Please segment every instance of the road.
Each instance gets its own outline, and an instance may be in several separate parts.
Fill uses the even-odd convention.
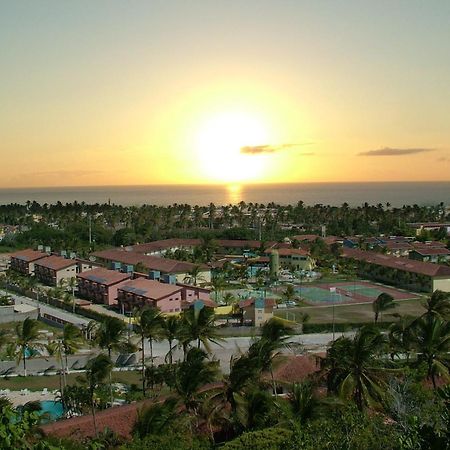
[[[228,373],[229,369],[230,358],[240,352],[245,352],[249,347],[251,343],[251,338],[245,337],[225,338],[219,345],[215,344],[211,344],[210,349],[213,358],[217,359],[220,363],[221,368],[224,373]],[[290,348],[286,349],[286,353],[297,353],[299,349],[316,352],[323,352],[333,337],[332,333],[322,333],[318,334],[311,334],[292,336],[288,341],[293,344]],[[27,360],[27,371],[29,375],[35,375],[42,374],[44,371],[53,372],[59,369],[59,363],[55,358],[38,357]],[[69,367],[72,371],[83,367],[89,359],[99,352],[99,350],[94,350],[84,353],[71,356],[68,357]],[[168,343],[164,341],[153,343],[153,353],[155,364],[163,363],[166,355],[169,349]],[[23,365],[17,366],[14,361],[0,361],[0,374],[4,375],[9,371],[14,374],[23,374]],[[174,352],[174,360],[182,357],[182,353],[179,349]],[[150,349],[147,341],[145,351],[148,358],[150,355]],[[135,359],[139,364],[140,353],[135,353]],[[116,360],[119,355],[113,355],[113,360]],[[342,333],[336,333],[336,337],[343,335]],[[343,333],[346,335],[352,335],[352,333]]]

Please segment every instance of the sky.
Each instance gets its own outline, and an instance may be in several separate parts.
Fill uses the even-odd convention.
[[[446,0],[311,1],[217,0],[88,1],[0,0],[0,187],[175,184],[385,181],[450,181],[450,2]]]

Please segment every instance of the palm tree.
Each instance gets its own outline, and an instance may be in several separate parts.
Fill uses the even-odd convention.
[[[222,299],[226,305],[232,305],[235,301],[235,297],[232,293],[228,292],[223,296],[223,298]]]
[[[288,285],[286,288],[286,289],[282,294],[282,298],[286,301],[292,301],[298,298],[297,297],[294,287],[292,285]]]
[[[192,268],[192,270],[184,277],[183,282],[190,284],[195,285],[200,281],[205,281],[204,277],[201,274],[202,270],[201,266],[197,265]]]
[[[38,343],[39,335],[39,321],[30,318],[26,318],[24,321],[16,324],[15,329],[16,336],[15,341],[10,347],[10,352],[15,354],[18,365],[22,359],[23,362],[24,376],[27,376],[26,360],[30,357],[34,351],[43,347],[43,345]]]
[[[197,347],[199,350],[202,343],[208,354],[210,351],[210,342],[217,344],[222,340],[217,333],[214,322],[214,309],[205,307],[198,309],[192,307],[182,313],[182,324],[180,333],[181,343],[185,342],[189,343],[193,341],[197,341]]]
[[[141,439],[148,435],[160,435],[166,433],[171,425],[177,421],[177,427],[179,426],[180,414],[178,410],[178,400],[173,397],[169,397],[163,402],[153,404],[138,411],[137,419],[133,427],[134,433]]]
[[[344,398],[353,398],[359,410],[363,411],[364,405],[374,406],[382,399],[384,386],[383,375],[387,370],[377,358],[381,355],[386,346],[386,340],[379,330],[368,325],[360,329],[353,338],[343,337],[336,339],[328,350],[323,365],[324,373],[326,373],[328,389],[332,392],[337,392]]]
[[[169,350],[166,356],[166,360],[168,359],[171,366],[173,363],[173,350],[176,348],[173,344],[179,334],[181,325],[181,319],[177,316],[172,315],[165,318],[163,325],[163,334],[164,338],[168,340],[169,346]]]
[[[390,294],[382,292],[376,299],[372,304],[373,309],[375,317],[374,318],[374,322],[377,323],[378,321],[379,315],[388,310],[391,309],[395,308],[394,298],[390,295]]]
[[[93,421],[95,435],[98,436],[96,417],[95,411],[96,409],[96,403],[95,392],[101,384],[103,384],[106,379],[111,379],[111,373],[113,365],[111,360],[106,354],[100,354],[89,360],[86,366],[86,370],[84,380],[88,388],[89,400]]]
[[[153,307],[147,307],[137,312],[135,317],[141,340],[141,355],[143,387],[143,394],[145,395],[146,391],[145,372],[145,340],[148,339],[150,348],[150,353],[151,365],[153,368],[153,341],[159,339],[163,334],[163,326],[164,320],[162,315],[158,309]]]
[[[75,289],[77,286],[77,281],[76,277],[71,277],[71,278],[67,280],[66,286],[71,290],[72,310],[73,313],[75,313],[76,304],[75,301]]]
[[[95,341],[100,348],[107,350],[109,359],[111,362],[111,357],[112,351],[129,351],[131,346],[127,339],[126,330],[126,324],[121,320],[107,315],[98,325],[95,331]],[[111,401],[111,406],[113,402],[113,397],[111,371],[109,373],[109,381]]]
[[[315,415],[319,405],[319,401],[314,392],[314,385],[309,381],[305,381],[300,383],[294,383],[291,392],[288,396],[288,400],[291,411],[294,417],[302,423],[306,422],[310,418]]]
[[[450,322],[444,320],[440,317],[432,313],[430,313],[423,316],[414,322],[412,331],[413,337],[413,344],[419,353],[418,357],[419,361],[425,361],[427,368],[427,377],[432,381],[434,389],[436,387],[436,376],[440,375],[449,381],[450,377],[449,368],[450,358],[449,354],[450,350]]]
[[[199,390],[206,384],[210,383],[215,380],[218,372],[216,364],[207,360],[207,353],[201,349],[195,348],[191,348],[187,353],[185,361],[179,363],[175,375],[175,389],[183,402],[187,410],[197,414],[199,406]]]
[[[450,316],[450,293],[441,291],[436,289],[432,294],[427,300],[425,304],[426,312],[425,314],[431,314],[429,313],[435,314],[447,320]]]
[[[412,328],[413,318],[406,316],[401,316],[398,321],[392,324],[389,329],[389,347],[391,352],[391,356],[393,360],[395,354],[405,354],[407,362],[409,361],[412,345]]]

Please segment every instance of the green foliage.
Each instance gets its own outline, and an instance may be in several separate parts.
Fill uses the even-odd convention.
[[[227,443],[223,446],[223,450],[285,450],[293,438],[293,433],[292,431],[280,428],[268,428],[263,430],[248,432],[243,434],[237,438]]]
[[[188,433],[182,434],[178,432],[172,432],[164,435],[150,435],[141,440],[137,438],[122,448],[128,450],[212,450],[212,444],[205,438],[194,437]]]

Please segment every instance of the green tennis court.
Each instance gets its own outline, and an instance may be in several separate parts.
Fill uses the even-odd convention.
[[[314,287],[302,287],[301,289],[297,288],[296,290],[296,294],[308,301],[313,302],[336,302],[345,301],[349,299],[344,295],[340,295],[336,293],[332,293],[326,289]]]
[[[346,292],[349,292],[351,297],[351,293],[355,293],[370,298],[377,298],[383,291],[375,288],[369,287],[362,285],[346,285],[344,286],[339,286],[339,290],[340,289]]]

